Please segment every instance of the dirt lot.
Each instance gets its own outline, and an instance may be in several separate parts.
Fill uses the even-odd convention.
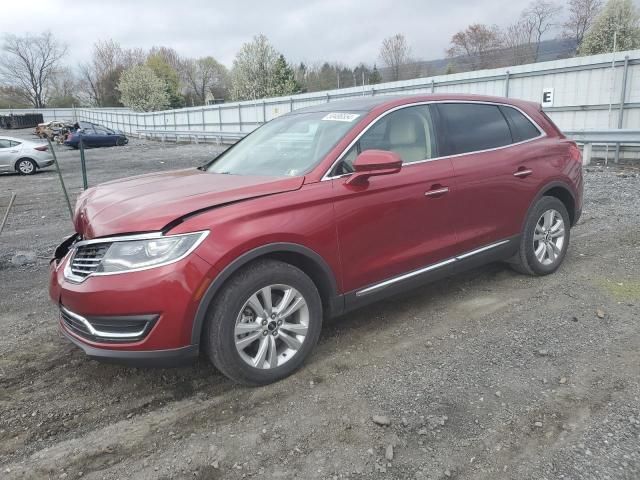
[[[0,205],[6,206],[11,190],[20,195],[0,243],[0,478],[213,478],[268,478],[565,479],[640,479],[640,176],[637,171],[595,168],[586,172],[586,203],[581,223],[572,231],[571,248],[561,271],[544,278],[527,278],[495,263],[334,320],[326,325],[316,350],[303,369],[279,384],[253,389],[233,385],[202,360],[192,367],[167,370],[133,369],[90,362],[57,332],[56,308],[50,304],[46,293],[48,257],[71,227],[53,168],[31,177],[0,175]],[[216,151],[212,145],[165,146],[133,140],[127,147],[87,151],[90,184],[133,174],[200,164]],[[60,149],[61,165],[74,197],[81,189],[78,153]],[[36,251],[36,263],[18,266],[10,261],[18,250]],[[387,416],[389,426],[375,424],[373,415]]]

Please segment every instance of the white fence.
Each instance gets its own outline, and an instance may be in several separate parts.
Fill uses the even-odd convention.
[[[582,57],[495,69],[455,74],[282,97],[147,113],[137,113],[125,109],[103,108],[50,109],[13,110],[13,114],[42,111],[47,121],[53,117],[83,120],[97,123],[135,135],[140,129],[189,130],[201,131],[248,132],[265,122],[285,113],[304,107],[341,99],[372,95],[435,93],[471,93],[504,96],[541,102],[544,90],[552,90],[553,103],[544,109],[562,130],[576,130],[594,128],[640,128],[640,50]],[[0,109],[0,115],[9,113]]]

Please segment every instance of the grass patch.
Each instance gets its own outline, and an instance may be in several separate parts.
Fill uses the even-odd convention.
[[[618,300],[640,300],[640,281],[617,281],[607,280],[602,283],[602,287],[615,298]]]

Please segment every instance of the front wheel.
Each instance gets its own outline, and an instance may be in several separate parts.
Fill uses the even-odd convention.
[[[204,348],[213,364],[226,376],[237,382],[250,385],[260,385],[275,382],[289,375],[299,367],[314,347],[319,337],[322,321],[322,304],[317,288],[311,279],[298,268],[283,262],[271,260],[262,260],[247,266],[233,276],[216,297],[208,315],[204,333]]]
[[[559,267],[564,259],[569,244],[570,234],[570,219],[566,208],[560,200],[554,197],[544,196],[534,205],[527,219],[520,243],[519,251],[512,261],[513,267],[519,272],[531,275],[545,275],[555,272]]]

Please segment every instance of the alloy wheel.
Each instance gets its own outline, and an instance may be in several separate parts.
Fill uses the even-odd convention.
[[[536,258],[541,264],[546,266],[554,264],[560,257],[565,241],[565,228],[564,221],[560,213],[554,209],[549,209],[542,214],[536,224],[533,236],[533,247]]]
[[[243,361],[254,368],[271,369],[282,365],[287,362],[302,348],[308,332],[310,317],[309,308],[305,299],[301,293],[291,286],[282,284],[273,284],[260,289],[247,299],[237,316],[234,334],[236,348]]]
[[[18,164],[18,168],[21,173],[25,174],[29,174],[33,173],[34,169],[34,165],[31,161],[27,160],[23,160]]]

